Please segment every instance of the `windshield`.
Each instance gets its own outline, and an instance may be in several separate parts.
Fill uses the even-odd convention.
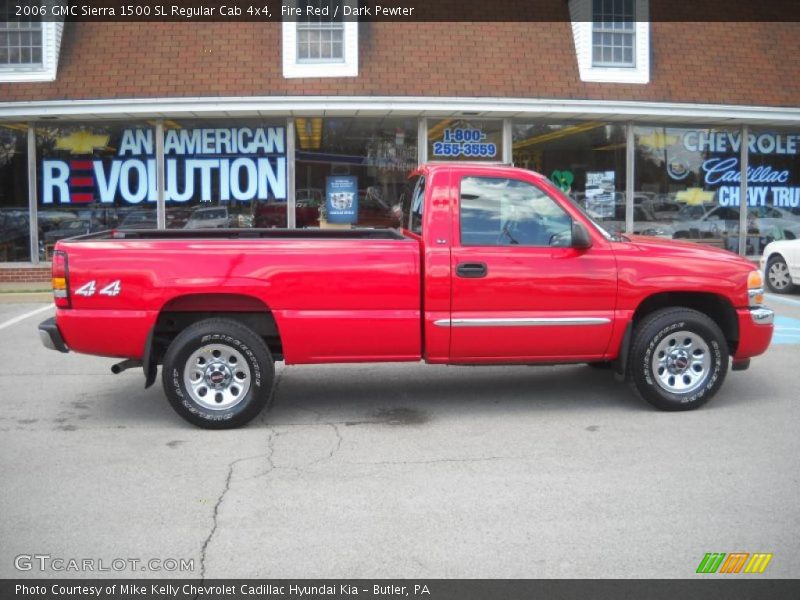
[[[559,190],[557,190],[561,197],[565,199],[581,213],[608,241],[618,241],[623,239],[621,236],[610,233],[588,214],[585,208],[581,204]]]

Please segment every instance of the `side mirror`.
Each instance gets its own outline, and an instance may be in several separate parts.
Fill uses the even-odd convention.
[[[591,237],[585,226],[581,223],[577,221],[573,221],[572,228],[572,247],[578,249],[587,249],[593,246]]]

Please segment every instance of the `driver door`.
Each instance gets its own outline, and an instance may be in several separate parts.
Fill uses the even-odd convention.
[[[617,286],[616,263],[610,244],[597,236],[591,249],[571,248],[572,217],[557,201],[534,183],[510,178],[465,176],[456,184],[459,191],[452,248],[451,357],[452,362],[517,362],[551,360],[597,359],[605,355],[612,331]]]

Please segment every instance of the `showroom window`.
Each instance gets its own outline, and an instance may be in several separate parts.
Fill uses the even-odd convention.
[[[30,260],[30,214],[28,208],[27,131],[27,126],[22,124],[4,123],[0,125],[0,262],[24,262]]]
[[[747,247],[748,254],[753,250],[760,254],[764,244],[773,239],[800,239],[800,131],[780,128],[758,128],[754,127],[749,129],[748,158],[748,221],[754,223],[760,235],[757,248],[751,241]]]
[[[297,228],[319,227],[348,228],[354,226],[384,228],[394,228],[406,224],[413,190],[407,176],[417,167],[417,118],[327,118],[297,118],[295,122],[296,138],[295,194],[296,200],[295,219]]]
[[[549,178],[551,182],[610,231],[621,232],[625,230],[626,138],[625,126],[597,121],[562,123],[537,122],[531,123],[514,123],[512,130],[513,161],[516,166],[535,171]]]
[[[56,241],[64,238],[113,228],[126,229],[144,229],[157,227],[156,204],[157,197],[154,128],[145,123],[127,122],[102,124],[37,125],[35,133],[38,164],[38,193],[37,204],[40,260],[50,261]]]
[[[178,119],[165,121],[164,144],[165,168],[165,212],[167,228],[196,229],[200,228],[287,227],[286,211],[288,193],[287,178],[286,133],[285,121],[243,120],[214,121]]]
[[[739,216],[741,131],[737,128],[722,128],[638,126],[634,128],[635,149],[634,232],[668,238],[683,239],[714,246],[735,252],[739,252]],[[746,254],[754,254],[764,247],[766,237],[759,229],[759,223],[750,220],[748,215],[746,245]]]
[[[429,161],[466,161],[499,162],[503,161],[503,121],[498,119],[491,120],[457,119],[448,118],[439,120],[428,120],[428,128],[427,157]]]

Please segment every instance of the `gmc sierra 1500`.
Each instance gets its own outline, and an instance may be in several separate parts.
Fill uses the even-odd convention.
[[[160,363],[165,391],[174,409],[188,421],[207,428],[230,428],[248,423],[271,399],[275,359],[291,364],[400,361],[459,364],[587,363],[612,367],[620,378],[629,380],[644,399],[662,410],[686,410],[701,406],[718,391],[728,371],[748,368],[750,358],[764,352],[771,341],[773,312],[763,307],[762,275],[749,262],[727,251],[660,239],[609,235],[542,176],[512,167],[454,164],[423,166],[418,170],[406,230],[255,230],[109,231],[58,241],[52,267],[57,316],[39,325],[44,345],[54,349],[123,358],[111,369],[117,372],[133,366],[143,367],[147,386],[153,384]]]

